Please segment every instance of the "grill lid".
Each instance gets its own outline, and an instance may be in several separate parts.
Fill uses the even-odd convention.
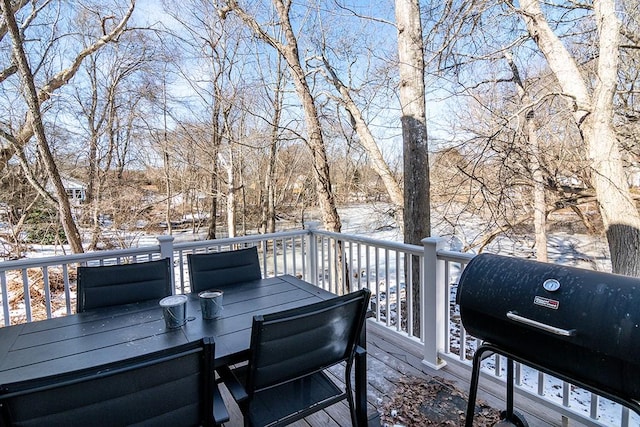
[[[640,279],[565,266],[490,254],[480,254],[470,261],[460,278],[457,296],[463,325],[470,334],[502,348],[522,358],[616,395],[630,396],[637,401],[640,397]]]

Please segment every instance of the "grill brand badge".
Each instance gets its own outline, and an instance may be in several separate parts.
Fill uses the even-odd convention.
[[[534,300],[534,304],[547,308],[557,310],[559,307],[559,301],[539,296],[535,296]]]

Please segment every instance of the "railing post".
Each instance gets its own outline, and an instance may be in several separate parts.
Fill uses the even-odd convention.
[[[441,369],[446,363],[439,356],[439,352],[444,350],[444,328],[449,326],[444,324],[446,306],[444,276],[444,268],[437,258],[437,251],[445,248],[446,239],[435,237],[422,239],[424,247],[422,285],[421,293],[423,310],[422,321],[422,328],[424,339],[424,356],[423,363],[434,369]]]
[[[317,249],[317,240],[315,235],[314,230],[318,229],[320,223],[314,221],[305,223],[305,228],[309,231],[307,234],[307,270],[305,280],[317,286],[318,275],[317,264],[318,247]]]
[[[174,264],[173,247],[174,237],[170,235],[161,235],[156,237],[160,246],[160,258],[170,258],[170,264],[172,267],[172,272],[171,276],[172,284],[172,289],[174,289],[174,294],[176,289],[175,278]]]

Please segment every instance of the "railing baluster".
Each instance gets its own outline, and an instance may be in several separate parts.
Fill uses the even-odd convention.
[[[73,314],[73,310],[71,298],[71,283],[69,277],[69,272],[68,263],[62,263],[62,270],[64,285],[65,299],[66,311],[67,315]]]
[[[538,372],[538,381],[537,394],[540,396],[544,396],[545,392],[544,393],[545,374],[542,372]]]
[[[451,288],[450,271],[451,265],[449,261],[445,259],[444,264],[444,279],[445,291],[443,295],[444,299],[443,303],[445,308],[444,315],[444,322],[447,326],[451,324],[451,309],[450,304],[451,292]],[[446,354],[450,352],[450,344],[451,340],[450,335],[450,329],[448,326],[444,331],[444,340],[445,346],[444,350]]]
[[[43,278],[43,289],[45,297],[45,307],[47,319],[52,317],[51,300],[50,285],[48,272],[48,268],[45,266],[41,267]]]
[[[300,248],[301,252],[302,270],[302,276],[300,277],[306,278],[307,276],[307,271],[306,258],[305,253],[306,255],[307,251],[312,251],[306,247],[306,240],[304,237],[300,237]]]
[[[25,308],[25,315],[27,323],[32,321],[32,313],[30,293],[30,287],[28,275],[28,269],[24,268],[22,271],[23,295],[24,304]]]
[[[320,272],[322,276],[322,287],[326,290],[330,290],[328,283],[329,283],[329,275],[327,263],[328,263],[328,250],[329,250],[326,246],[326,237],[322,236],[320,237],[321,259],[321,270]]]
[[[283,237],[282,242],[282,250],[283,270],[283,274],[285,274],[289,273],[288,268],[288,264],[287,262],[288,258],[287,243],[287,239]]]
[[[630,412],[628,408],[621,406],[621,427],[628,427],[630,424]]]
[[[298,275],[298,263],[297,259],[299,250],[297,244],[297,237],[293,236],[290,239],[290,244],[291,246],[289,251],[291,255],[290,256],[291,259],[289,263],[292,272],[286,273],[296,276]]]
[[[400,257],[398,251],[394,251],[395,255],[395,283],[396,305],[396,331],[402,331],[402,320],[404,312],[402,309],[401,288],[401,283],[400,276],[401,272],[400,267]]]
[[[363,288],[362,283],[362,273],[361,275],[362,269],[361,263],[362,257],[362,246],[360,243],[356,243],[356,250],[357,256],[356,263],[356,267],[357,285],[358,283],[357,289],[359,290]]]
[[[180,289],[181,293],[185,293],[185,283],[186,281],[185,276],[185,271],[184,264],[186,259],[186,255],[183,250],[178,250],[177,253],[178,269]],[[175,268],[175,259],[174,257],[174,270]],[[178,287],[174,284],[174,289]],[[175,276],[175,272],[174,274],[173,276]],[[189,284],[190,286],[190,279]]]
[[[598,419],[599,405],[599,396],[594,393],[590,393],[590,417],[593,419]]]
[[[407,332],[410,337],[413,337],[415,335],[414,330],[414,295],[413,286],[414,280],[413,276],[414,266],[414,256],[410,254],[405,254],[405,259],[404,259],[406,268],[405,272],[406,278],[406,284],[407,312]]]
[[[2,293],[3,313],[3,326],[10,326],[10,318],[8,289],[7,285],[6,272],[4,271],[0,271],[0,285]]]
[[[459,360],[463,361],[467,361],[466,360],[467,335],[466,330],[460,326],[460,337]]]

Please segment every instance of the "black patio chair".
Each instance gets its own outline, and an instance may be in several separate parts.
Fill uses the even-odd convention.
[[[197,254],[188,254],[187,257],[191,292],[198,292],[209,289],[218,288],[223,288],[228,285],[241,282],[262,279],[257,249],[255,246],[243,249],[228,251]]]
[[[202,340],[96,367],[0,386],[0,407],[3,425],[36,426],[123,426],[127,425],[148,426],[213,426],[228,421],[229,416],[215,381],[214,360],[215,344],[212,337],[207,337]]]
[[[172,267],[169,257],[159,260],[140,263],[92,267],[82,266],[77,269],[77,313],[96,308],[130,303],[153,299],[159,299],[172,294],[172,283],[171,279]]]
[[[353,425],[357,425],[357,420],[351,382],[351,374],[355,357],[366,357],[366,351],[357,345],[365,319],[370,292],[366,289],[318,303],[277,313],[254,317],[252,328],[250,354],[248,364],[234,369],[230,367],[219,369],[222,378],[244,416],[244,426],[284,426],[345,399],[348,401]],[[325,370],[336,365],[340,366],[344,373],[345,388],[335,384]],[[361,378],[365,378],[366,373],[359,373]]]

